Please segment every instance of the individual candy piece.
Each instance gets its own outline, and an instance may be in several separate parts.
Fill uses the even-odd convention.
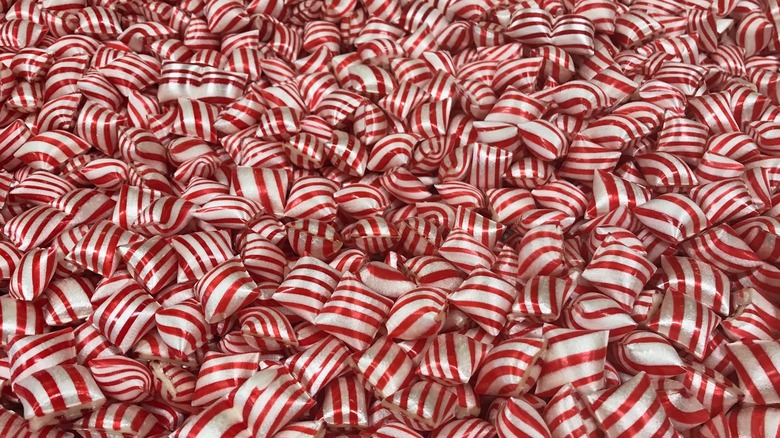
[[[550,400],[545,407],[542,414],[545,422],[552,428],[549,435],[556,438],[567,436],[584,436],[591,437],[598,436],[599,430],[595,420],[582,399],[582,395],[578,392],[570,385],[564,385],[560,389]]]
[[[347,186],[334,193],[334,199],[341,210],[356,219],[362,219],[370,217],[382,212],[390,205],[390,195],[385,189],[366,184],[356,183]]]
[[[22,252],[12,243],[7,241],[2,241],[0,244],[0,279],[6,280],[10,279],[12,274],[15,270],[22,256]]]
[[[456,229],[451,231],[438,250],[440,255],[445,259],[466,273],[470,273],[478,269],[486,269],[491,267],[496,261],[496,257],[493,252],[470,233],[459,229]]]
[[[463,274],[454,266],[442,258],[430,256],[422,256],[418,257],[412,257],[405,262],[406,273],[417,283],[424,286],[441,288],[446,290],[456,288],[463,282]]]
[[[179,266],[177,281],[182,282],[197,280],[203,277],[205,273],[234,256],[230,239],[230,233],[226,231],[204,231],[171,237],[170,242],[178,254]]]
[[[275,301],[283,305],[287,309],[309,322],[313,322],[315,318],[328,300],[339,282],[341,274],[329,265],[313,257],[301,257],[292,267],[282,283],[277,289],[272,297]]]
[[[510,398],[500,410],[495,420],[496,424],[496,430],[500,438],[506,438],[518,436],[525,436],[537,438],[543,438],[551,436],[547,425],[539,412],[525,400],[518,398]]]
[[[671,256],[661,256],[661,269],[656,287],[663,289],[671,289],[685,294],[695,299],[699,302],[707,306],[722,316],[728,315],[730,311],[730,294],[726,292],[731,289],[731,281],[721,270],[706,262],[687,257]]]
[[[614,358],[613,363],[619,366],[631,374],[636,374],[644,372],[653,377],[673,377],[684,373],[684,364],[677,352],[668,341],[659,335],[650,332],[636,331],[629,334],[611,346],[611,353]]]
[[[155,236],[147,240],[139,240],[134,243],[118,247],[118,251],[127,265],[128,271],[138,283],[142,285],[152,294],[156,293],[170,284],[176,279],[179,262],[175,249],[163,239]]]
[[[90,360],[100,357],[112,357],[122,355],[122,352],[115,346],[110,343],[90,322],[83,323],[74,330],[74,334],[76,341],[77,356],[80,364],[88,364]]]
[[[298,418],[307,410],[313,406],[313,401],[303,388],[283,365],[273,365],[256,373],[229,396],[233,406],[240,407],[250,432],[256,436],[271,436],[287,424]],[[269,407],[274,407],[270,412]]]
[[[699,401],[690,394],[680,382],[666,379],[655,381],[657,396],[666,413],[669,420],[676,430],[681,431],[687,431],[709,420],[710,415]]]
[[[385,252],[397,243],[400,237],[398,230],[385,219],[377,217],[362,219],[345,227],[342,231],[345,239],[350,241],[361,250],[369,254],[379,254]]]
[[[234,408],[230,400],[226,398],[222,398],[197,414],[191,417],[191,419],[179,428],[175,430],[171,436],[176,438],[195,437],[201,438],[212,437],[225,437],[229,436],[238,437],[246,437],[250,436],[247,430],[247,425],[243,418],[240,410]]]
[[[208,223],[218,228],[239,229],[245,228],[248,222],[263,212],[262,206],[258,202],[248,199],[233,195],[221,194],[211,198],[191,213],[193,217]]]
[[[136,242],[141,237],[131,232],[124,230],[108,220],[102,220],[94,225],[84,236],[68,256],[69,260],[91,271],[104,276],[110,276],[116,269],[120,262],[121,256],[117,257],[117,251],[118,247]]]
[[[492,348],[482,362],[474,388],[475,392],[479,394],[499,396],[519,396],[531,389],[539,376],[541,369],[541,359],[545,356],[546,340],[538,338],[520,337],[504,341]]]
[[[207,406],[226,395],[249,379],[257,370],[260,359],[260,353],[229,354],[210,351],[206,353],[198,374],[192,401],[192,406]]]
[[[322,330],[338,338],[356,350],[361,351],[370,345],[381,325],[386,318],[392,305],[392,300],[382,296],[368,288],[355,276],[347,274],[341,280],[313,322]]]
[[[339,187],[338,184],[328,179],[316,177],[304,177],[294,182],[291,188],[285,207],[285,216],[297,219],[309,219],[320,220],[326,222],[332,221],[335,217],[338,206],[334,199],[334,195]]]
[[[153,377],[148,368],[141,363],[133,359],[121,356],[92,358],[88,363],[89,369],[101,391],[108,397],[121,402],[138,403],[151,395]]]
[[[648,322],[648,328],[662,335],[700,360],[705,356],[707,343],[711,333],[721,320],[717,314],[703,304],[688,296],[670,289],[665,295],[660,307]]]
[[[20,258],[17,266],[11,277],[9,291],[10,296],[17,300],[32,301],[41,296],[47,287],[53,276],[57,266],[56,253],[54,246],[47,249],[41,248],[34,249],[25,254]]]
[[[47,425],[54,423],[58,418],[71,419],[80,417],[82,410],[90,410],[97,409],[105,403],[106,399],[86,367],[71,364],[54,366],[40,371],[17,382],[15,390],[24,408],[24,417],[27,421],[31,430],[36,431]],[[44,388],[54,389],[49,392]]]
[[[182,367],[173,364],[156,361],[151,361],[148,365],[153,377],[153,383],[155,391],[162,400],[168,403],[177,404],[188,404],[191,402],[196,382],[196,377],[193,373]]]
[[[368,287],[384,296],[395,299],[404,294],[413,290],[416,286],[405,274],[386,263],[380,262],[369,262],[362,268],[357,273],[358,278]]]
[[[282,312],[272,307],[258,306],[250,306],[239,311],[237,315],[241,332],[245,334],[273,341],[284,344],[296,346],[298,342],[297,337],[289,320]]]
[[[416,374],[449,386],[467,383],[476,372],[490,349],[490,345],[479,342],[465,335],[454,333],[447,333],[436,337],[430,347],[428,347],[422,360]]]
[[[544,336],[547,341],[547,348],[544,354],[541,372],[536,387],[535,394],[541,396],[557,392],[564,384],[569,383],[580,391],[587,391],[591,389],[601,389],[603,385],[604,371],[609,333],[605,331],[595,331],[554,328],[547,331]]]
[[[280,169],[257,169],[241,166],[236,168],[231,177],[230,184],[231,194],[241,196],[260,203],[260,204],[266,212],[278,217],[283,217],[287,191],[290,182],[288,172]]]
[[[660,195],[649,201],[636,207],[633,212],[639,220],[657,236],[668,243],[677,243],[690,238],[704,231],[710,225],[705,214],[689,197],[681,194],[668,193]]]
[[[324,393],[319,416],[331,427],[342,428],[368,427],[367,411],[370,398],[356,376],[350,375],[337,378],[328,385]]]
[[[93,312],[93,307],[90,300],[95,288],[94,282],[87,278],[83,277],[68,277],[52,281],[44,293],[44,298],[46,303],[43,308],[43,315],[47,325],[52,326],[59,326],[85,319]]]
[[[128,352],[154,325],[154,316],[160,307],[156,301],[138,285],[111,296],[101,303],[95,310],[92,317],[94,326],[114,345],[124,353]]]
[[[291,222],[287,224],[288,240],[296,253],[302,256],[309,255],[324,260],[329,260],[335,257],[341,248],[343,244],[335,227],[329,224],[315,220],[304,219]]]
[[[444,312],[446,308],[446,301],[447,295],[446,290],[432,287],[420,287],[401,295],[392,306],[385,325],[389,338],[412,340],[431,337],[437,334],[444,324]]]
[[[513,302],[512,313],[513,317],[531,317],[540,319],[544,321],[552,321],[558,319],[563,306],[568,300],[569,295],[573,292],[573,284],[571,279],[547,276],[537,276],[530,279],[521,290],[517,301]]]
[[[349,361],[350,365],[374,390],[376,394],[383,398],[389,397],[410,384],[413,380],[413,363],[402,349],[388,338],[381,338],[365,351],[353,354]]]
[[[612,299],[596,292],[586,292],[574,297],[564,311],[564,319],[566,327],[589,330],[603,330],[609,332],[610,341],[614,341],[624,336],[631,331],[636,328],[637,324],[625,308]]]
[[[115,201],[96,189],[76,189],[51,202],[51,206],[58,209],[71,217],[70,222],[71,225],[84,224],[90,225],[99,220],[106,218],[114,209]]]
[[[453,437],[476,438],[485,438],[493,436],[496,432],[495,427],[488,422],[477,418],[463,419],[453,420],[441,426],[433,431],[431,436],[437,438]]]
[[[107,403],[78,421],[73,425],[73,429],[87,433],[120,434],[130,434],[141,437],[150,436],[164,431],[163,426],[159,423],[154,415],[138,406],[120,402],[118,403]]]
[[[43,205],[30,209],[8,220],[3,228],[3,234],[10,240],[16,244],[21,251],[26,251],[41,246],[51,241],[55,236],[61,232],[72,223],[67,215],[55,208]]]
[[[65,179],[55,174],[44,171],[35,171],[19,182],[16,186],[11,189],[9,193],[17,199],[27,201],[38,205],[43,204],[47,204],[73,190],[77,188],[74,185]]]
[[[637,433],[660,437],[675,437],[677,433],[671,424],[656,394],[651,381],[645,373],[640,373],[619,386],[600,391],[584,394],[583,398],[593,413],[601,429],[610,437],[624,437],[633,436]],[[627,412],[636,412],[628,416]]]
[[[421,381],[413,384],[395,394],[391,397],[382,401],[382,405],[403,418],[412,420],[416,428],[421,428],[425,430],[432,430],[453,418],[455,409],[458,402],[457,395],[438,383]]]
[[[76,363],[76,357],[75,340],[72,329],[68,328],[44,334],[13,338],[7,348],[10,362],[10,374],[12,386],[16,384],[23,379],[41,370],[60,365],[71,365]]]
[[[517,288],[497,274],[486,269],[476,269],[468,277],[449,298],[450,302],[465,313],[487,332],[494,336],[498,335],[506,323],[508,313],[518,294]]]
[[[612,298],[628,311],[633,307],[634,301],[655,272],[655,266],[642,254],[630,248],[613,238],[603,243],[595,252],[590,262],[582,273],[582,278],[589,282],[602,293]]]
[[[735,366],[739,381],[739,387],[745,395],[744,402],[750,404],[763,405],[774,404],[780,396],[779,389],[770,377],[778,372],[775,365],[780,349],[780,345],[775,341],[764,341],[744,340],[728,344],[726,347]]]
[[[212,335],[211,326],[207,323],[199,302],[192,298],[158,310],[154,318],[161,338],[169,347],[186,355],[192,353],[208,342]]]
[[[284,362],[291,372],[301,383],[309,394],[315,395],[331,381],[349,369],[348,360],[350,352],[344,344],[334,337],[329,336],[319,341],[302,351],[287,358]]]
[[[223,321],[259,297],[260,291],[241,261],[237,258],[232,258],[217,265],[203,275],[195,285],[195,292],[203,308],[206,321],[212,323]]]
[[[561,227],[554,225],[540,225],[533,228],[524,235],[520,243],[519,254],[520,265],[519,270],[519,279],[526,280],[539,275],[549,275],[553,276],[561,274],[564,267],[563,250],[563,237]]]
[[[762,264],[755,252],[737,234],[730,226],[723,224],[709,230],[683,243],[682,247],[690,257],[709,263],[727,273],[732,274],[743,272],[756,268]]]

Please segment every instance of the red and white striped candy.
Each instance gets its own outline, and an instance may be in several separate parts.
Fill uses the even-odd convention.
[[[219,194],[212,197],[191,213],[193,217],[208,223],[218,228],[241,229],[245,227],[248,222],[263,212],[263,208],[258,202],[238,196],[223,194]]]
[[[543,358],[542,368],[536,387],[535,394],[541,396],[557,392],[564,384],[569,383],[580,391],[596,390],[603,387],[604,371],[609,333],[605,331],[594,331],[559,328],[552,328],[543,335],[547,341],[547,348]]]
[[[12,385],[16,385],[21,380],[32,375],[37,372],[54,366],[76,364],[76,357],[75,340],[72,329],[68,328],[49,333],[15,338],[11,340],[7,348],[10,364],[10,376]]]
[[[644,372],[653,377],[672,377],[684,373],[684,365],[677,352],[668,341],[659,335],[644,331],[636,331],[627,335],[611,346],[611,357],[616,365],[633,374]]]
[[[151,361],[148,365],[152,373],[154,389],[159,397],[164,401],[173,404],[189,404],[192,399],[196,380],[196,376],[186,369],[176,365],[168,363],[163,363],[159,361]]]
[[[138,361],[122,356],[92,358],[88,363],[88,367],[98,386],[106,396],[121,402],[136,403],[144,400],[151,395],[152,385],[152,375],[148,368]]]
[[[506,403],[499,411],[495,420],[496,424],[496,430],[499,437],[504,438],[523,436],[538,438],[551,437],[550,432],[548,427],[541,415],[535,408],[524,399],[518,398],[509,398]]]
[[[444,312],[446,308],[446,295],[445,290],[432,287],[421,287],[401,295],[392,307],[385,323],[389,338],[412,340],[431,337],[438,333],[444,323]]]
[[[255,169],[248,167],[237,167],[232,174],[230,186],[231,194],[241,196],[259,202],[267,213],[280,217],[283,215],[286,200],[286,196],[290,182],[288,172],[278,169]]]
[[[707,306],[719,314],[725,316],[730,313],[730,296],[729,292],[731,283],[727,275],[712,265],[703,261],[685,257],[663,256],[661,260],[661,268],[659,280],[655,287],[663,289],[672,289],[692,297],[697,301]]]
[[[205,318],[208,323],[216,323],[222,321],[234,314],[239,310],[258,298],[260,291],[241,261],[237,258],[232,258],[216,265],[202,276],[195,285],[195,291],[203,308]]]
[[[449,298],[450,302],[465,313],[487,332],[494,336],[498,335],[507,320],[507,315],[518,294],[516,286],[497,274],[487,269],[479,268],[474,270]]]
[[[292,267],[290,271],[273,295],[273,299],[295,314],[312,323],[338,284],[341,277],[340,272],[320,260],[313,257],[301,257]]]
[[[37,248],[30,251],[25,254],[20,258],[10,279],[9,290],[9,295],[15,299],[26,301],[32,301],[42,295],[46,289],[53,276],[57,266],[57,254],[54,247],[47,248]]]
[[[338,189],[338,184],[328,179],[316,177],[304,177],[294,182],[291,188],[285,207],[285,216],[297,219],[314,219],[329,222],[335,219],[336,213],[338,206],[334,199],[334,195]]]
[[[584,394],[583,398],[593,413],[600,428],[610,436],[625,437],[644,435],[656,437],[676,437],[677,433],[668,418],[657,396],[650,378],[644,373],[639,373],[619,386],[600,391]]]
[[[192,401],[192,406],[207,406],[228,394],[247,380],[257,371],[260,360],[260,354],[256,352],[252,353],[236,354],[222,353],[210,351],[206,353],[198,374]]]
[[[564,320],[568,327],[579,329],[609,331],[611,341],[617,340],[636,328],[637,324],[629,314],[629,310],[619,304],[613,299],[595,292],[585,292],[570,301],[568,306],[564,311]]]
[[[580,393],[570,385],[564,385],[550,400],[545,407],[543,411],[543,417],[546,422],[551,428],[551,437],[578,436],[584,436],[591,437],[598,436],[598,427],[595,420],[585,404]]]
[[[402,420],[413,419],[415,429],[432,430],[453,418],[455,414],[456,405],[458,404],[457,395],[438,383],[421,381],[413,384],[395,394],[391,397],[382,401],[382,405],[394,412],[400,412],[403,416]]]
[[[633,212],[639,220],[654,234],[663,240],[670,243],[677,243],[690,238],[704,231],[710,225],[702,209],[688,197],[682,194],[669,193],[660,195],[634,208]]]
[[[745,395],[744,401],[749,404],[765,405],[772,404],[780,397],[780,389],[772,378],[777,372],[777,363],[780,346],[775,340],[742,340],[737,342],[731,343],[726,346],[730,357],[734,363],[739,381],[739,387]]]
[[[617,241],[613,240],[603,243],[595,252],[590,262],[582,273],[582,277],[589,282],[601,292],[617,301],[625,309],[631,309],[636,298],[655,272],[656,268],[644,255],[628,247]]]
[[[36,248],[50,242],[60,233],[72,224],[72,219],[67,215],[56,208],[51,207],[44,205],[30,208],[30,209],[12,218],[6,222],[2,230],[3,234],[17,246],[20,251],[27,251]]]
[[[74,185],[61,177],[45,171],[35,171],[30,174],[8,192],[18,200],[25,201],[38,205],[43,204],[47,204],[71,191],[77,189]]]
[[[68,132],[55,130],[44,132],[31,138],[26,142],[15,152],[14,156],[34,169],[51,171],[62,164],[67,160],[77,155],[87,152],[89,148],[89,144],[82,139]]]
[[[390,194],[383,188],[361,183],[357,183],[346,186],[334,193],[334,199],[342,211],[356,219],[362,219],[377,215],[385,210],[390,204]]]
[[[212,328],[206,321],[199,303],[194,299],[188,299],[184,301],[158,310],[155,316],[156,325],[161,338],[169,347],[186,355],[192,353],[209,341],[212,335]]]
[[[237,317],[241,332],[248,335],[288,345],[297,345],[298,341],[292,325],[287,318],[281,311],[271,307],[259,306],[250,306],[238,312]]]
[[[67,277],[52,281],[44,293],[45,297],[45,304],[43,308],[43,315],[48,326],[61,326],[87,318],[93,312],[93,307],[90,300],[95,288],[94,282],[85,277]]]
[[[297,254],[301,256],[309,255],[324,260],[329,260],[334,258],[343,245],[343,243],[336,229],[333,225],[318,220],[306,219],[293,221],[286,225],[289,244]]]
[[[602,146],[584,139],[585,138],[575,138],[571,145],[565,158],[559,169],[558,176],[572,180],[579,181],[588,184],[594,180],[594,175],[596,171],[612,172],[616,167],[621,156],[619,151],[611,150]]]
[[[514,303],[512,309],[512,317],[518,318],[529,317],[546,321],[552,321],[558,319],[563,308],[573,290],[573,284],[571,279],[559,277],[547,276],[533,276],[520,291],[518,299]]]
[[[519,270],[519,279],[527,280],[538,275],[557,275],[561,273],[564,266],[563,236],[561,227],[556,225],[542,225],[531,228],[523,237],[520,243],[519,252],[520,265]]]
[[[154,299],[139,286],[136,286],[116,294],[105,300],[95,310],[92,316],[93,323],[107,339],[124,353],[128,352],[155,324],[154,317],[160,306]]]
[[[480,367],[483,360],[490,349],[490,345],[475,340],[465,335],[454,333],[438,335],[427,349],[417,369],[417,374],[424,377],[448,386],[467,383]]]
[[[666,379],[664,380],[659,380],[655,382],[657,396],[663,407],[672,425],[679,431],[684,431],[689,430],[707,421],[711,416],[699,401],[694,398],[685,388],[681,383],[673,380]]]
[[[479,394],[499,396],[519,396],[529,391],[539,377],[541,361],[545,354],[546,344],[544,339],[525,337],[508,339],[498,344],[485,356],[479,369],[479,373],[474,388],[475,392]]]
[[[379,396],[383,398],[389,397],[408,385],[413,381],[414,373],[413,363],[404,350],[388,338],[380,338],[374,344],[364,351],[353,354],[350,359],[350,365],[375,392]]]
[[[673,290],[667,290],[659,309],[648,321],[648,327],[671,341],[676,345],[701,360],[707,353],[706,348],[711,333],[722,319],[713,311],[693,298]]]
[[[153,295],[173,282],[176,278],[179,262],[175,251],[172,246],[160,237],[153,237],[147,240],[140,240],[134,243],[118,247],[118,251],[125,262],[129,273]]]
[[[95,358],[102,357],[110,357],[119,356],[123,353],[117,347],[113,345],[89,322],[85,322],[76,328],[74,332],[79,363],[84,364]]]
[[[284,363],[303,386],[309,394],[315,395],[331,381],[348,370],[348,359],[350,355],[349,349],[336,338],[329,336],[303,350],[285,359]]]
[[[120,246],[130,244],[139,240],[140,236],[122,229],[108,220],[101,220],[94,225],[67,256],[70,261],[100,275],[109,276],[117,269],[121,258],[117,250]]]
[[[73,429],[88,434],[130,434],[136,436],[152,436],[165,431],[164,427],[159,423],[155,415],[138,406],[126,403],[107,403],[78,421],[73,425]]]
[[[351,375],[339,377],[328,385],[321,402],[320,416],[328,426],[339,428],[352,428],[359,427],[363,428],[368,426],[368,405],[370,398],[356,376]]]
[[[355,276],[348,274],[342,278],[313,322],[317,327],[341,340],[356,350],[361,351],[370,345],[376,334],[389,313],[393,301],[382,296],[368,288]]]
[[[80,365],[70,364],[55,366],[42,370],[17,382],[15,392],[24,407],[24,417],[32,431],[38,430],[45,426],[56,422],[58,418],[71,419],[80,417],[82,410],[90,410],[97,409],[105,403],[106,399],[87,368]]]
[[[178,282],[183,282],[200,279],[210,270],[234,256],[229,233],[225,231],[211,231],[207,232],[199,232],[171,237],[170,242],[178,255]]]
[[[682,247],[690,257],[709,263],[723,271],[731,274],[743,272],[754,269],[762,264],[757,255],[736,233],[729,225],[720,225],[704,232],[682,244]]]

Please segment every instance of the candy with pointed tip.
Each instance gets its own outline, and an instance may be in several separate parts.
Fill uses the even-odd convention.
[[[146,399],[152,394],[152,374],[146,366],[136,360],[122,356],[111,356],[109,357],[98,357],[90,360],[87,365],[93,377],[103,393],[108,397],[121,402],[136,403]]]

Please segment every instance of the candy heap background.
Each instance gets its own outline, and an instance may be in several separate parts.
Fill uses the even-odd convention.
[[[0,383],[0,437],[393,437],[611,437],[776,437],[780,433],[780,5],[776,0],[527,0],[511,1],[449,0],[181,0],[0,0],[0,232]]]

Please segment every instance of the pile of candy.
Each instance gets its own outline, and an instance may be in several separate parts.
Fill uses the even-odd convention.
[[[230,437],[508,438],[513,437],[776,437],[780,431],[780,1],[768,0],[0,0],[0,288],[0,437]]]

